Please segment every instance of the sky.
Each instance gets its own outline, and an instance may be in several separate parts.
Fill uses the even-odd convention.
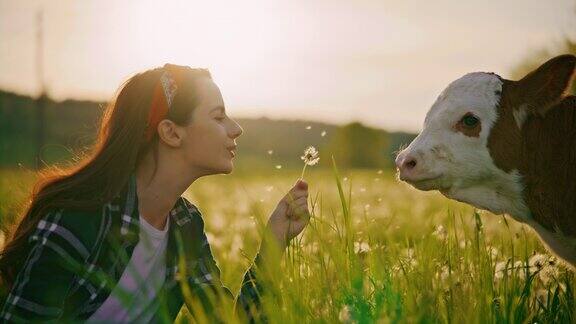
[[[193,1],[109,0],[0,0],[0,89],[37,96],[40,88],[35,61],[37,12],[43,11],[44,47],[44,82],[50,96],[58,100],[75,99],[109,100],[121,83],[133,74],[168,62],[210,69],[216,83],[220,86],[230,115],[238,117],[258,117],[304,119],[337,123],[356,121],[390,130],[419,131],[429,108],[439,93],[452,81],[469,72],[490,71],[506,77],[514,67],[535,52],[555,45],[576,29],[576,0],[475,0],[471,1],[451,0],[423,1],[409,0],[230,0]]]

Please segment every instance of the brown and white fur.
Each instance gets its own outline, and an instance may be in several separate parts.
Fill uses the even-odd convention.
[[[519,81],[506,80],[493,73],[470,73],[451,83],[440,95],[427,114],[422,131],[407,148],[401,151],[396,159],[400,179],[421,190],[438,190],[445,196],[497,214],[508,214],[518,221],[525,223],[534,229],[548,248],[574,267],[576,263],[576,97],[567,95],[575,75],[576,57],[568,54],[551,59]]]

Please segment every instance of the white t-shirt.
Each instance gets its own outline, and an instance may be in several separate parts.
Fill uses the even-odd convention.
[[[153,302],[164,282],[166,269],[165,262],[166,248],[168,240],[169,216],[163,230],[156,229],[140,216],[139,218],[140,228],[139,241],[133,251],[131,258],[118,283],[106,300],[87,321],[87,323],[127,323],[131,322],[148,323],[156,311],[157,304]]]

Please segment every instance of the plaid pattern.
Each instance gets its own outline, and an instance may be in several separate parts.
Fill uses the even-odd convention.
[[[139,220],[135,177],[131,177],[129,184],[113,201],[103,206],[100,211],[91,213],[60,210],[45,215],[38,224],[36,230],[29,239],[29,254],[1,308],[0,322],[57,321],[79,321],[88,319],[104,302],[118,282],[128,263],[139,238]],[[213,257],[204,230],[204,224],[199,210],[184,198],[180,198],[170,213],[172,225],[169,229],[169,238],[166,255],[166,279],[155,301],[159,306],[153,322],[173,322],[184,302],[184,291],[191,292],[196,302],[199,301],[206,314],[217,317],[218,298],[233,298],[232,292],[220,282],[220,272]],[[246,273],[239,296],[236,300],[237,310],[243,310],[249,321],[255,321],[260,305],[260,286],[256,283],[254,267]]]

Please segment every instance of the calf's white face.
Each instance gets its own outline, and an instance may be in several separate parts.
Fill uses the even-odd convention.
[[[432,106],[425,119],[422,131],[407,148],[401,151],[396,159],[400,179],[409,183],[420,190],[439,190],[447,197],[468,203],[480,208],[490,210],[496,213],[510,212],[510,208],[522,209],[519,213],[525,212],[521,197],[522,188],[516,172],[507,173],[496,167],[491,157],[488,146],[488,138],[492,127],[498,118],[498,108],[503,86],[502,78],[494,74],[477,72],[468,74],[450,84],[441,94]],[[511,199],[521,199],[515,203]],[[510,206],[511,202],[519,206]]]

